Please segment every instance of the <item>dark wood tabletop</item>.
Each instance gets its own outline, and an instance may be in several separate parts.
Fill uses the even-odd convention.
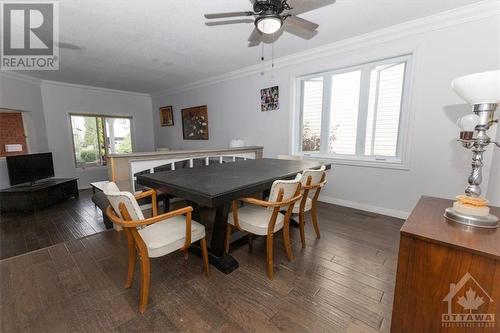
[[[273,182],[278,179],[294,178],[297,173],[310,168],[318,168],[325,163],[317,161],[303,160],[290,160],[266,159],[247,160],[193,168],[159,172],[151,174],[138,175],[136,180],[139,184],[158,189],[162,191],[208,207],[214,207],[237,198],[269,189]]]
[[[231,256],[224,253],[225,232],[227,225],[227,220],[232,200],[247,196],[255,195],[270,189],[274,180],[295,178],[296,174],[307,169],[320,168],[323,164],[329,169],[331,164],[318,161],[302,160],[283,160],[267,159],[244,160],[219,164],[139,175],[137,177],[138,184],[152,188],[172,196],[184,199],[194,208],[193,218],[207,226],[213,224],[208,252],[210,261],[214,266],[225,273],[229,273],[238,267],[238,262]],[[208,207],[216,209],[213,221],[200,221],[199,207]]]
[[[483,255],[499,260],[500,258],[500,228],[494,229],[489,229],[473,227],[460,224],[446,219],[443,215],[446,208],[452,206],[453,201],[445,199],[432,197],[423,196],[420,200],[416,207],[401,229],[401,234],[418,238],[427,241],[463,249],[463,250]],[[492,215],[500,216],[500,208],[496,207],[490,207]]]

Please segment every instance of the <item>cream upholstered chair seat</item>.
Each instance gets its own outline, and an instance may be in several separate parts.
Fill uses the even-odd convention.
[[[199,241],[202,252],[205,270],[208,277],[209,269],[207,246],[204,226],[197,222],[192,220],[192,207],[185,207],[158,215],[156,191],[150,190],[134,194],[119,190],[115,183],[110,182],[105,186],[104,191],[110,203],[105,213],[111,221],[122,229],[127,236],[129,257],[127,277],[124,288],[130,288],[133,281],[136,263],[139,259],[141,274],[141,279],[139,301],[139,310],[142,314],[146,309],[148,301],[150,281],[150,259],[163,256],[177,250],[182,250],[187,258],[188,250],[192,243]],[[145,218],[136,200],[151,196],[152,214],[151,218]]]
[[[308,211],[312,209],[312,205],[313,201],[310,197],[306,197],[305,200],[304,211]],[[300,212],[300,206],[299,204],[295,204],[293,210],[293,214],[299,214]]]
[[[240,228],[253,234],[258,235],[267,235],[268,231],[269,222],[271,218],[273,211],[268,209],[264,207],[253,205],[247,205],[238,209],[238,217]],[[281,213],[278,213],[274,229],[274,232],[276,232],[283,228],[285,216]],[[235,227],[235,223],[232,214],[230,214],[227,222]]]
[[[226,254],[229,250],[231,231],[234,228],[248,233],[266,237],[267,274],[270,279],[274,278],[273,261],[273,243],[274,233],[283,230],[283,236],[284,244],[288,259],[292,260],[292,252],[289,234],[289,223],[293,207],[301,197],[300,191],[301,187],[301,176],[299,173],[294,180],[277,180],[273,182],[270,192],[268,201],[261,200],[256,198],[241,198],[232,202],[232,213],[229,217],[226,233]],[[245,202],[247,205],[239,208],[239,201]],[[280,212],[286,210],[285,214]]]
[[[148,254],[150,258],[159,257],[163,256],[180,249],[184,246],[186,239],[185,231],[186,232],[185,217],[175,216],[165,221],[159,222],[138,230],[138,232],[148,248]],[[193,220],[191,223],[191,242],[195,242],[200,240],[205,237],[205,229],[203,225]]]

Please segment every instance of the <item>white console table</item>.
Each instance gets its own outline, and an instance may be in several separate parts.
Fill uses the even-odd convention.
[[[174,170],[179,163],[185,163],[188,167],[192,167],[196,164],[207,165],[210,163],[221,163],[235,161],[239,159],[258,159],[262,158],[263,152],[263,147],[253,146],[245,147],[218,149],[186,150],[177,150],[157,152],[141,152],[126,154],[111,154],[107,156],[108,179],[115,182],[121,190],[135,192],[135,174],[145,172],[154,173],[156,168],[169,165],[170,170]]]

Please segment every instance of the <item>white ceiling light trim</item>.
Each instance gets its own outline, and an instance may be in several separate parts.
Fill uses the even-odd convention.
[[[281,18],[277,15],[266,15],[257,18],[256,23],[258,30],[265,34],[272,34],[276,32],[281,28],[282,24],[283,23]]]

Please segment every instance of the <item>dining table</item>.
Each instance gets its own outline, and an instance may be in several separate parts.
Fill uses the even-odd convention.
[[[269,190],[275,180],[286,179],[293,179],[299,173],[307,169],[316,169],[324,165],[330,170],[331,164],[315,160],[288,160],[264,158],[260,159],[251,159],[225,163],[144,174],[137,175],[137,183],[167,194],[172,197],[181,198],[194,208],[193,218],[206,226],[211,225],[211,234],[208,251],[210,263],[223,272],[228,274],[238,268],[238,261],[229,254],[225,253],[225,239],[228,216],[231,207],[232,201],[242,197],[255,196]],[[211,221],[205,220],[200,221],[201,215],[198,211],[202,208],[209,208],[215,210],[215,214],[203,214],[214,216]],[[194,252],[199,252],[195,245]]]

